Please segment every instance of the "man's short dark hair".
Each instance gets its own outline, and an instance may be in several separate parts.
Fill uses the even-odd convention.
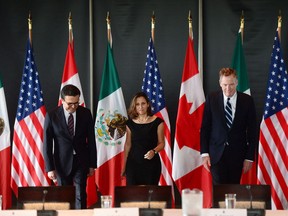
[[[69,84],[67,85],[66,85],[62,88],[61,93],[61,97],[64,101],[65,97],[66,96],[76,96],[81,94],[79,89],[76,86]]]

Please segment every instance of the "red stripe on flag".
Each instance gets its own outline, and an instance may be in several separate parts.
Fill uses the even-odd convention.
[[[279,152],[283,150],[283,144],[279,138],[278,134],[275,128],[275,126],[271,120],[271,118],[268,118],[263,121],[266,125],[269,132],[269,135],[273,141],[271,140],[267,141],[265,138],[261,126],[260,137],[260,142],[267,158],[268,158],[270,165],[270,167],[267,163],[266,166],[268,166],[267,175],[265,172],[265,179],[266,183],[271,185],[271,190],[272,198],[274,201],[275,205],[277,209],[283,209],[283,205],[278,195],[279,190],[275,189],[274,185],[280,186],[281,190],[286,198],[287,201],[288,197],[288,192],[287,194],[288,189],[286,183],[285,178],[282,174],[281,170],[279,168],[278,162],[276,161],[274,153],[271,150],[272,146],[269,146],[275,143],[275,147],[277,148],[280,155],[284,153]],[[264,169],[265,166],[262,161],[262,158],[260,157],[262,164],[259,165],[259,169],[260,168],[262,172],[267,169]],[[273,175],[275,175],[277,183],[273,184],[271,179],[274,179]],[[281,163],[286,166],[286,170],[287,169],[287,165],[285,163]],[[284,152],[286,152],[285,150],[284,148]],[[281,160],[283,161],[283,157]]]
[[[98,186],[101,193],[101,194],[106,195],[113,195],[114,193],[114,188],[115,186],[124,186],[126,183],[125,179],[121,177],[122,162],[124,159],[124,151],[123,151],[118,154],[109,160],[104,163],[99,167],[96,170],[96,182]],[[114,200],[113,202],[113,207],[114,205]],[[110,187],[113,185],[114,187]]]
[[[265,183],[266,184],[271,186],[271,193],[272,199],[277,209],[283,209],[283,205],[282,205],[281,201],[278,196],[275,188],[271,181],[270,175],[268,173],[264,163],[261,157],[259,157],[258,160],[258,166],[262,173]],[[259,180],[258,180],[257,184],[263,184],[263,182],[259,182]]]
[[[74,55],[74,51],[72,47],[72,43],[69,42],[68,44],[68,48],[67,49],[65,63],[63,72],[62,83],[64,83],[71,77],[77,73],[77,68]]]
[[[4,210],[10,208],[12,204],[11,193],[11,188],[9,187],[10,181],[10,158],[11,150],[10,146],[0,151],[1,164],[0,167],[0,176],[1,178],[0,183],[1,181],[0,190],[0,195],[1,193],[3,197],[2,202],[2,206]]]
[[[20,155],[19,155],[22,160],[23,158],[23,161],[27,167],[29,172],[29,174],[32,178],[35,185],[42,185],[40,180],[36,174],[34,167],[34,163],[33,161],[37,158],[30,158],[30,156],[28,156],[26,150],[23,145],[23,144],[20,139],[19,142],[15,142],[15,144],[17,147],[19,151]],[[19,122],[19,124],[23,132],[25,133],[26,137],[25,137],[26,139],[32,141],[30,142],[29,143],[29,147],[25,146],[30,150],[27,151],[33,151],[34,153],[36,147],[35,140],[31,139],[31,134],[27,126],[23,119],[22,121]]]

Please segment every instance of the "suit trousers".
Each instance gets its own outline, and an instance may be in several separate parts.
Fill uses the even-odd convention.
[[[242,173],[243,165],[244,160],[240,161],[235,160],[235,155],[231,151],[231,146],[225,144],[225,148],[223,154],[220,159],[216,164],[211,165],[211,171],[213,183],[213,185],[222,184],[240,184],[241,177]]]
[[[83,209],[87,208],[87,201],[86,186],[87,176],[87,172],[83,170],[76,155],[74,155],[73,158],[73,165],[71,173],[67,176],[63,176],[59,175],[57,177],[57,182],[59,186],[74,185],[75,187],[75,208],[78,209]]]

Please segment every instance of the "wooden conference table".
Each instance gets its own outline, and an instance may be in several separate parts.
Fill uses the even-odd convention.
[[[93,213],[94,213],[93,209],[87,209],[85,210],[57,210],[58,216],[94,216]],[[4,211],[0,211],[0,216],[12,216],[14,215],[29,216],[29,210],[10,210],[6,211],[2,210]],[[163,216],[182,216],[182,210],[180,209],[163,209]],[[288,214],[288,210],[266,210],[266,216],[287,216]],[[100,216],[104,216],[106,215],[102,215]]]

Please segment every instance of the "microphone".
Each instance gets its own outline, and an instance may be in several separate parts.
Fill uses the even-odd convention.
[[[43,190],[42,199],[42,210],[37,210],[37,216],[56,216],[57,214],[56,210],[45,210],[46,197],[48,193],[48,190],[46,189]]]
[[[139,216],[163,216],[163,210],[159,208],[151,208],[151,203],[152,195],[154,192],[154,190],[150,188],[148,191],[148,208],[139,208]]]
[[[43,191],[42,202],[42,210],[45,210],[45,205],[46,195],[48,194],[48,190],[44,189]]]
[[[265,216],[265,209],[253,209],[252,205],[253,201],[253,197],[251,187],[251,185],[246,185],[246,188],[249,194],[250,203],[250,207],[251,208],[247,209],[247,216]]]
[[[250,209],[252,209],[252,202],[253,198],[251,190],[251,185],[246,185],[246,189],[248,190],[250,201]]]
[[[150,208],[150,206],[152,195],[154,191],[151,189],[149,189],[148,194],[149,192],[148,199],[148,208]]]

